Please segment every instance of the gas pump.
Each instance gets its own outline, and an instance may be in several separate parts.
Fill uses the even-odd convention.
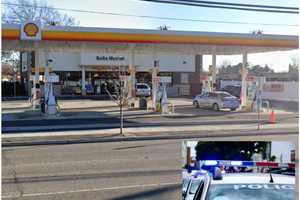
[[[247,78],[247,105],[246,103],[247,110],[252,111],[254,111],[256,108],[255,103],[257,92],[257,80],[255,76],[248,75]]]
[[[170,112],[168,110],[168,103],[169,103],[167,98],[166,83],[163,83],[163,87],[162,96],[161,103],[162,113],[166,113]]]
[[[256,111],[259,111],[259,113],[262,107],[262,96],[263,86],[266,80],[266,78],[264,77],[257,77],[256,86],[257,84],[256,96],[254,104],[256,107],[255,106]]]
[[[33,82],[31,90],[31,95],[30,100],[31,98],[31,103],[34,109],[39,108],[40,104],[40,99],[41,95],[40,90],[39,80],[36,80],[35,76],[30,76],[30,80],[34,81]]]
[[[265,82],[265,77],[259,77],[247,75],[247,106],[248,110],[254,111],[258,111],[261,107],[262,109],[262,95],[263,85]]]
[[[212,76],[206,75],[202,75],[201,74],[200,79],[202,86],[202,91],[201,93],[209,92],[213,91],[213,89]]]
[[[44,94],[46,106],[46,110],[48,115],[53,115],[57,114],[58,110],[57,109],[57,103],[54,95],[53,88],[53,83],[58,82],[59,80],[59,76],[53,73],[46,77],[45,78],[45,94]]]

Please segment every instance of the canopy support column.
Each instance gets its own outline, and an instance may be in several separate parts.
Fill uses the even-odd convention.
[[[241,106],[244,107],[246,106],[247,102],[247,79],[246,81],[247,77],[248,71],[246,67],[247,63],[247,56],[248,56],[247,52],[244,51],[242,55],[243,59],[242,61],[241,76],[241,82],[242,80],[241,89]]]
[[[35,51],[34,58],[35,72],[33,80],[33,85],[31,91],[32,98],[32,102],[33,108],[35,108],[39,106],[39,93],[38,95],[39,87],[38,89],[39,83],[39,72],[40,58],[39,60],[40,55],[40,51]]]
[[[152,77],[152,102],[153,110],[156,111],[157,111],[157,76],[159,65],[159,60],[158,62],[156,52],[153,52],[153,60]]]
[[[85,78],[85,66],[82,66],[82,95],[85,96],[86,94],[86,86],[85,88],[86,83]]]
[[[214,46],[212,54],[212,86],[211,90],[214,91],[216,90],[216,74],[217,70],[216,65],[216,49]]]
[[[130,50],[129,57],[129,69],[130,77],[128,83],[129,81],[128,88],[128,98],[131,99],[135,97],[135,81],[136,83],[135,76],[136,71],[135,68],[135,56],[133,46]]]

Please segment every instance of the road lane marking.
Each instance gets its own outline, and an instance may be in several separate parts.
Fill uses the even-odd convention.
[[[176,182],[174,183],[168,182],[164,183],[157,183],[149,184],[137,185],[121,186],[102,188],[95,188],[89,189],[75,190],[63,191],[57,192],[39,193],[30,193],[26,194],[23,193],[22,197],[31,197],[44,196],[61,194],[76,193],[89,192],[93,192],[109,190],[117,190],[126,189],[137,188],[150,187],[163,186],[167,186],[181,184],[181,182]],[[14,198],[18,198],[22,196],[12,195],[4,195],[3,194],[2,199]]]

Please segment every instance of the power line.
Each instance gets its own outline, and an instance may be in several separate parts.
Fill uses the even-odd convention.
[[[232,3],[222,2],[209,1],[197,0],[167,0],[170,1],[175,2],[177,1],[182,2],[182,1],[186,2],[199,3],[209,4],[222,5],[239,6],[244,7],[250,7],[254,8],[256,7],[261,8],[278,9],[282,9],[287,10],[285,9],[292,10],[300,10],[296,7],[278,6],[265,5],[251,4]]]
[[[248,8],[240,7],[226,6],[212,5],[201,3],[196,3],[185,1],[179,1],[161,0],[141,0],[144,1],[158,3],[175,4],[179,5],[196,6],[200,7],[217,8],[227,9],[240,10],[246,11],[265,12],[277,13],[292,14],[298,14],[298,11],[281,10],[271,9],[264,9]]]
[[[140,15],[125,14],[119,13],[104,12],[98,11],[81,10],[77,9],[72,9],[53,7],[38,6],[28,5],[23,5],[12,3],[6,3],[2,2],[1,4],[10,6],[27,7],[34,7],[42,9],[49,8],[47,9],[52,9],[64,11],[77,12],[83,13],[98,14],[106,15],[121,16],[130,17],[145,18],[161,20],[180,21],[198,22],[207,23],[212,23],[229,24],[250,25],[272,26],[291,26],[296,27],[299,25],[297,24],[288,24],[262,23],[242,22],[233,21],[213,20],[205,20],[199,19],[183,18],[163,17],[156,16]]]

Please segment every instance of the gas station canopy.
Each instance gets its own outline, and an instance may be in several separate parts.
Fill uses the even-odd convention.
[[[18,24],[2,24],[2,50],[15,50],[24,51],[28,50],[61,51],[78,52],[82,51],[89,52],[113,52],[128,51],[129,48],[134,49],[135,53],[144,52],[152,52],[156,51],[163,52],[192,53],[190,54],[210,54],[213,52],[219,55],[227,55],[240,54],[244,52],[250,53],[254,53],[291,50],[299,48],[299,36],[283,35],[255,34],[228,33],[206,32],[158,30],[128,29],[106,28],[77,27],[57,26],[50,26],[42,27],[40,40],[21,40],[21,34],[22,26]]]

